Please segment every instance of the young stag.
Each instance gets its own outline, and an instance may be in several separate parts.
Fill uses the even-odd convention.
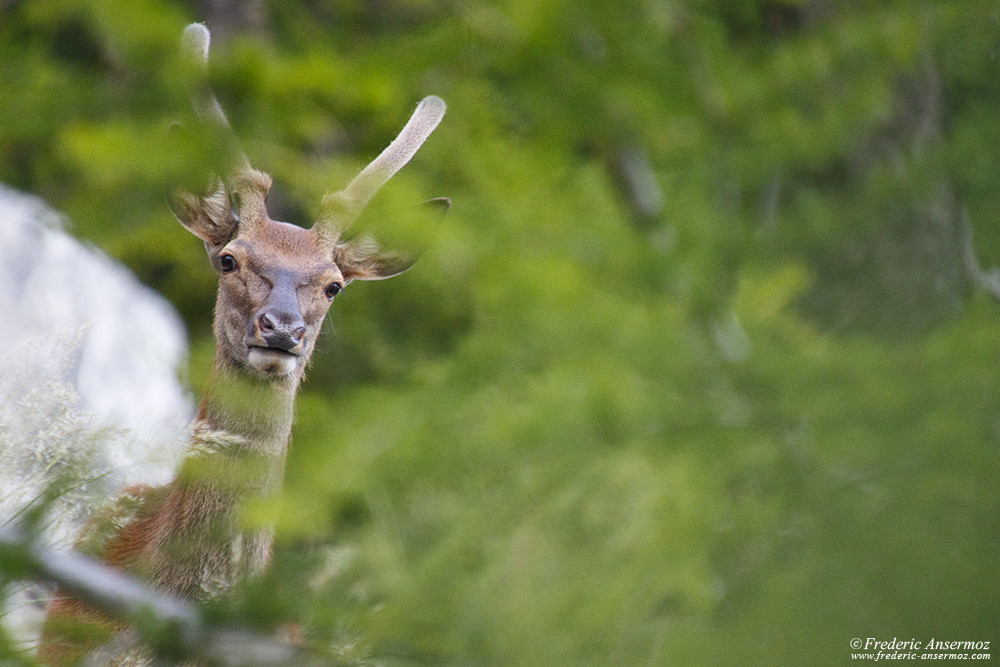
[[[292,422],[294,397],[317,341],[322,322],[335,296],[354,280],[376,280],[398,275],[410,265],[398,255],[381,253],[374,244],[341,241],[341,232],[356,218],[376,191],[413,156],[444,116],[445,104],[437,97],[427,97],[420,104],[397,138],[342,191],[324,196],[320,218],[308,229],[270,219],[265,204],[271,177],[253,169],[239,150],[235,167],[226,179],[215,178],[206,196],[175,193],[172,207],[181,224],[204,242],[211,263],[220,276],[214,323],[216,355],[192,432],[192,449],[175,480],[160,489],[136,488],[125,492],[132,513],[123,526],[87,540],[106,562],[141,577],[159,589],[186,598],[203,598],[223,590],[237,579],[261,571],[269,562],[273,536],[270,528],[244,528],[236,514],[247,501],[273,494],[280,488]],[[123,626],[72,597],[59,597],[50,605],[40,656],[50,664],[74,661],[94,648],[61,631],[68,620],[89,619],[116,631]],[[192,102],[202,123],[226,133],[230,146],[237,146],[224,112],[212,93],[192,93]],[[207,63],[210,34],[202,24],[193,24],[185,30],[181,45],[202,66]]]

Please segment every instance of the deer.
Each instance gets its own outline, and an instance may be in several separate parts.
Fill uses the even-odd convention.
[[[139,486],[124,490],[113,520],[101,522],[80,540],[104,562],[142,579],[161,591],[187,599],[207,599],[268,568],[273,544],[273,529],[265,526],[244,526],[238,512],[249,501],[273,496],[281,490],[297,392],[333,300],[354,280],[382,280],[400,274],[413,264],[406,255],[382,251],[372,240],[342,240],[342,234],[384,184],[408,162],[442,120],[447,106],[438,96],[424,97],[396,138],[342,190],[324,195],[318,219],[308,228],[270,219],[266,205],[272,177],[252,168],[211,88],[191,90],[191,101],[200,122],[213,133],[220,132],[235,156],[226,176],[214,176],[203,194],[174,190],[170,207],[181,224],[204,243],[210,263],[219,276],[213,324],[216,352],[191,430],[189,451],[172,481],[157,489]],[[90,654],[97,647],[66,630],[75,620],[89,621],[112,635],[124,633],[126,625],[73,596],[58,594],[48,606],[38,657],[46,664],[71,664]],[[181,50],[204,74],[207,68],[211,34],[204,25],[196,22],[183,30]],[[150,655],[133,641],[127,661],[144,662]]]

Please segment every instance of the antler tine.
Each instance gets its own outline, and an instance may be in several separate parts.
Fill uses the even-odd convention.
[[[440,97],[428,96],[421,101],[409,120],[399,134],[382,153],[360,172],[346,188],[339,192],[326,194],[323,199],[321,214],[314,227],[321,235],[332,243],[336,243],[342,231],[354,221],[377,191],[401,168],[409,161],[441,121],[446,111],[446,104]]]
[[[199,119],[208,126],[217,128],[223,131],[232,151],[238,156],[242,165],[249,168],[249,161],[233,131],[226,115],[214,93],[206,86],[197,86],[192,88],[190,95],[191,103]],[[211,36],[206,26],[200,23],[192,23],[186,27],[182,34],[181,45],[182,51],[203,70],[207,69]]]

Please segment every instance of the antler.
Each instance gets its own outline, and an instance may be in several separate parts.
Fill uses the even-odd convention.
[[[204,81],[192,86],[190,94],[191,103],[199,119],[209,128],[218,132],[221,137],[226,172],[221,179],[217,178],[211,188],[211,193],[202,200],[202,205],[212,218],[219,220],[231,219],[245,228],[259,224],[267,219],[265,199],[271,185],[271,178],[266,174],[253,169],[216,96]],[[181,40],[182,52],[204,73],[207,69],[211,35],[205,24],[193,23],[185,28]]]
[[[221,131],[225,137],[230,151],[238,156],[242,166],[249,167],[249,161],[231,127],[227,117],[218,100],[207,85],[192,87],[190,95],[192,105],[197,115],[202,122]],[[204,72],[207,68],[211,36],[205,25],[200,23],[194,23],[187,26],[182,35],[181,44],[182,51]]]
[[[407,123],[398,135],[383,152],[361,171],[347,187],[338,192],[325,195],[322,202],[321,213],[313,228],[332,245],[337,242],[342,231],[354,221],[377,191],[401,168],[409,161],[441,121],[446,111],[446,104],[440,97],[428,96],[421,101]]]
[[[342,231],[354,221],[377,191],[401,168],[408,162],[437,126],[445,114],[446,106],[443,100],[435,96],[428,96],[421,101],[405,126],[387,148],[356,176],[346,188],[337,193],[329,193],[323,198],[320,215],[313,228],[324,241],[331,245],[337,245]],[[223,109],[208,86],[192,88],[191,101],[197,116],[208,126],[222,131],[229,154],[238,156],[236,168],[228,186],[237,196],[241,210],[239,215],[240,225],[253,224],[257,220],[266,218],[264,198],[270,186],[270,179],[266,174],[253,170],[234,133]],[[203,24],[193,23],[185,29],[182,38],[182,48],[192,62],[206,69],[210,43],[210,33]],[[215,210],[228,209],[228,197],[223,186],[204,200],[205,204],[213,206]]]

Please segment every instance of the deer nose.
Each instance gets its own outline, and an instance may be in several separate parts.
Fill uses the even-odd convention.
[[[265,311],[257,317],[256,324],[259,335],[267,347],[286,351],[290,351],[302,344],[305,337],[306,327],[300,316],[276,311]]]

